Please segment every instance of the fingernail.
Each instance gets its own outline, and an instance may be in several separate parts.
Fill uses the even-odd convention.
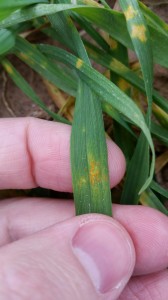
[[[131,241],[127,233],[120,229],[118,225],[117,226],[114,220],[110,222],[103,222],[97,221],[84,224],[80,227],[75,236],[72,243],[74,252],[80,262],[87,273],[96,289],[101,293],[106,293],[112,289],[116,288],[116,289],[123,285],[122,283],[125,283],[125,279],[129,278],[130,274],[131,274],[134,262],[134,254]]]

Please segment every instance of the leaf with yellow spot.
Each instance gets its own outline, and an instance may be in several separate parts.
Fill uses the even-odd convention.
[[[126,26],[123,14],[114,10],[106,9],[101,7],[97,7],[89,6],[82,5],[82,1],[76,1],[80,5],[66,4],[39,4],[15,11],[12,15],[12,18],[7,18],[0,22],[0,28],[7,28],[20,23],[40,17],[46,15],[46,16],[51,15],[57,12],[71,10],[77,12],[80,16],[85,17],[91,22],[95,25],[99,27],[110,34],[113,38],[120,42],[127,47],[134,50],[133,46],[131,42],[128,34],[125,29]],[[153,26],[151,22],[148,17],[147,22],[149,26],[153,51],[155,62],[163,66],[168,67],[168,58],[166,50],[168,46],[168,39],[165,39],[165,35],[164,33],[168,30],[166,25],[162,26],[165,28],[164,32]]]
[[[62,69],[56,64],[51,63],[51,61],[44,56],[37,48],[35,45],[33,45],[24,39],[19,37],[17,37],[16,42],[15,54],[28,65],[38,73],[44,78],[51,82],[58,87],[58,88],[71,95],[74,96],[76,95],[76,79],[72,73],[70,77],[70,75]],[[45,68],[42,66],[46,66]]]
[[[94,45],[86,41],[85,40],[85,44],[90,58],[101,65],[112,71],[127,81],[132,85],[145,94],[145,87],[144,82],[142,78],[138,76],[138,74],[133,71],[133,70],[129,68],[120,61],[119,60],[114,58],[111,54],[106,53],[104,56],[104,52]],[[157,91],[153,89],[153,98],[154,102],[160,106],[164,111],[168,113],[168,104],[165,98],[161,97]]]
[[[126,81],[124,79],[120,78],[117,84],[120,89],[125,92],[127,92],[130,88],[130,84]]]
[[[96,161],[92,159],[93,160],[89,160],[89,156],[88,155],[89,169],[89,173],[90,181],[92,185],[100,184],[100,183],[102,179],[100,175],[101,173],[100,166],[100,162]]]
[[[150,130],[151,123],[152,105],[153,83],[153,55],[150,41],[150,37],[146,21],[140,8],[139,4],[137,0],[120,0],[120,4],[125,16],[127,24],[127,28],[131,39],[134,46],[135,51],[139,60],[142,71],[146,94],[148,101],[148,107],[146,117],[146,123]],[[121,203],[138,204],[139,194],[143,191],[139,190],[142,184],[147,178],[149,173],[149,167],[150,163],[149,156],[149,149],[147,141],[142,133],[139,138],[133,155],[128,167],[121,200]],[[128,11],[132,17],[128,18]],[[131,195],[130,192],[130,187],[131,189]]]
[[[127,21],[134,18],[137,14],[138,13],[137,10],[134,9],[132,5],[131,6],[130,4],[124,12],[125,16]]]
[[[80,69],[82,67],[83,63],[84,62],[80,59],[77,59],[76,66],[77,69]]]
[[[165,35],[165,37],[168,37],[168,24],[164,22],[164,20],[162,19],[156,14],[151,10],[143,3],[140,1],[139,0],[139,4],[142,11],[148,22],[148,24],[150,24],[156,31],[156,29],[161,32],[161,33]]]
[[[101,99],[107,102],[114,107],[115,110],[118,111],[120,116],[124,115],[134,124],[140,128],[143,132],[147,140],[147,144],[151,146],[150,147],[152,152],[152,158],[149,176],[148,178],[142,182],[143,188],[141,185],[141,191],[146,189],[149,185],[153,177],[154,165],[155,159],[155,155],[154,148],[149,129],[145,123],[142,113],[138,108],[136,104],[124,93],[111,82],[102,75],[97,71],[84,62],[82,68],[77,70],[80,76],[83,80],[99,97]],[[38,48],[49,57],[68,65],[72,67],[72,68],[76,68],[76,61],[77,57],[71,54],[64,50],[57,47],[46,45],[39,45]],[[87,100],[87,96],[83,99]],[[88,106],[89,108],[90,101]]]
[[[95,93],[83,80],[82,75],[78,72],[82,71],[84,63],[91,66],[86,50],[79,34],[69,16],[69,12],[61,12],[56,15],[50,16],[49,19],[53,27],[61,39],[62,43],[70,49],[78,57],[75,62],[75,66],[79,80],[77,82],[78,86],[75,107],[74,117],[72,126],[71,141],[71,164],[73,188],[75,205],[77,215],[92,212],[105,214],[110,216],[112,215],[111,196],[109,180],[103,180],[108,177],[107,151],[102,113],[101,101]]]
[[[112,50],[117,50],[118,46],[118,42],[115,40],[111,38],[110,40],[110,44],[109,44]]]
[[[76,212],[77,215],[91,212],[102,213],[111,216],[112,212],[110,187],[108,174],[107,153],[104,128],[102,114],[101,102],[97,95],[90,88],[87,84],[79,80],[77,96],[76,101],[74,118],[75,122],[72,127],[71,144],[71,164],[73,180],[73,186],[75,202]]]
[[[168,215],[168,211],[156,195],[152,190],[148,188],[144,193],[143,192],[140,198],[140,203],[144,205],[144,206],[148,206],[158,210],[166,215]]]
[[[4,59],[3,64],[3,66],[7,73],[11,75],[13,73],[13,69],[10,64],[6,61]]]
[[[131,32],[131,36],[134,40],[134,38],[141,40],[140,41],[144,43],[147,41],[146,31],[146,28],[143,24],[141,25],[132,25]]]

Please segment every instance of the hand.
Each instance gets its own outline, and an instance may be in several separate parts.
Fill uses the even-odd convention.
[[[139,206],[125,206],[113,205],[113,213],[114,219],[99,214],[91,214],[75,217],[73,202],[68,200],[34,199],[15,199],[0,201],[0,300],[7,300],[112,300],[116,299],[123,300],[166,300],[168,293],[168,273],[167,269],[168,261],[168,222],[167,217],[152,209]],[[1,145],[0,150],[0,189],[28,189],[38,186],[68,192],[72,191],[69,154],[70,126],[28,118],[21,119],[0,119],[0,126]],[[125,163],[122,153],[113,142],[107,141],[108,145],[110,176],[111,187],[116,185],[123,176],[125,169]]]

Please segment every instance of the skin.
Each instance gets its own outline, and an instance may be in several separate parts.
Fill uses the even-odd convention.
[[[146,207],[113,205],[113,219],[102,215],[93,214],[75,217],[73,201],[44,199],[37,198],[25,199],[14,199],[0,200],[0,300],[18,300],[22,299],[45,300],[73,300],[80,299],[111,300],[115,299],[122,300],[166,300],[168,293],[168,273],[167,269],[168,263],[168,222],[167,217],[155,210]],[[56,190],[70,192],[72,188],[70,168],[69,145],[71,128],[66,125],[29,118],[0,119],[0,138],[1,142],[0,153],[0,189],[27,189],[39,186]],[[109,167],[111,187],[115,186],[121,179],[125,171],[125,160],[119,148],[112,142],[108,140]],[[93,271],[94,267],[86,266],[87,256],[82,258],[80,249],[84,249],[99,267],[98,279]],[[119,259],[114,259],[119,254]]]

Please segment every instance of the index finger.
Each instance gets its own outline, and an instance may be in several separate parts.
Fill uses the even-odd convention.
[[[1,142],[0,153],[0,189],[27,189],[39,186],[50,189],[67,192],[72,192],[72,185],[70,163],[70,140],[71,126],[59,123],[30,118],[14,118],[10,119],[0,119],[0,138]],[[109,140],[107,141],[109,160],[109,165],[110,181],[111,187],[115,186],[121,179],[125,170],[125,162],[123,154],[116,144]]]

